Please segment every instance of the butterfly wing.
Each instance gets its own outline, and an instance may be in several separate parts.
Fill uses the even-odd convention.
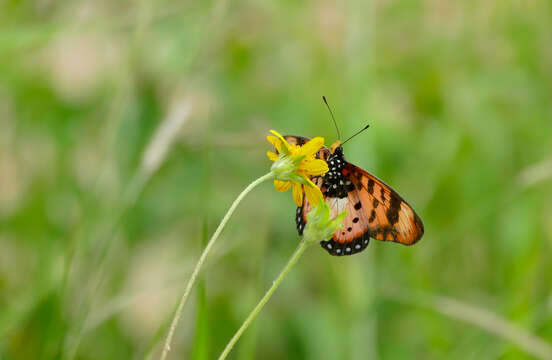
[[[301,146],[303,145],[310,140],[310,138],[301,136],[291,135],[285,135],[284,138],[289,144],[293,145],[297,145]]]
[[[424,232],[424,227],[422,221],[409,204],[389,186],[376,177],[360,168],[347,162],[343,171],[355,187],[357,201],[352,207],[364,216],[364,218],[368,219],[367,226],[370,236],[378,240],[397,242],[406,245],[411,245],[417,242],[422,236]]]
[[[320,242],[321,246],[325,249],[332,255],[340,256],[343,255],[351,255],[362,251],[368,246],[370,235],[367,229],[368,223],[368,219],[364,213],[355,209],[353,205],[360,201],[359,192],[355,190],[350,190],[346,197],[341,198],[336,196],[325,196],[325,200],[330,207],[331,218],[334,218],[343,211],[347,211],[347,215],[342,223],[343,228],[335,232],[330,240]],[[299,233],[301,236],[306,224],[306,215],[312,208],[311,204],[304,197],[303,206],[297,208],[296,222]],[[321,188],[322,192],[326,193],[328,189],[325,185],[322,177],[317,177],[312,181]]]
[[[327,250],[331,255],[352,255],[365,249],[369,242],[369,238],[385,241],[397,242],[406,245],[412,245],[422,237],[424,230],[422,221],[406,201],[391,188],[382,181],[360,168],[342,160],[342,165],[337,168],[331,167],[330,172],[323,177],[318,177],[313,180],[321,189],[325,197],[325,201],[330,205],[332,218],[347,210],[347,215],[343,222],[343,228],[335,232],[330,240],[321,242],[321,246]],[[306,215],[312,207],[305,198],[303,206],[298,208],[296,220],[300,235],[306,224]]]

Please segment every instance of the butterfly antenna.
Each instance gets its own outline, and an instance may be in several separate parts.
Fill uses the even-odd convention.
[[[334,124],[335,125],[338,136],[338,139],[341,139],[341,137],[338,126],[337,125],[335,118],[331,109],[327,101],[325,96],[322,96],[324,102],[329,111]]]
[[[346,144],[345,143],[361,133],[365,130],[369,128],[370,126],[368,123],[366,126],[356,133],[351,136],[340,145]]]

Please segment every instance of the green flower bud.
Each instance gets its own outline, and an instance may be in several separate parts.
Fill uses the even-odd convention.
[[[345,211],[339,214],[333,219],[330,218],[331,214],[330,207],[326,202],[323,201],[312,208],[312,209],[306,216],[307,220],[307,224],[304,231],[304,241],[309,242],[315,242],[327,240],[332,236],[335,231],[343,227],[342,222],[348,213]]]
[[[290,155],[286,155],[281,153],[276,161],[271,165],[271,171],[274,175],[276,179],[286,181],[298,182],[304,184],[308,184],[303,176],[300,175],[297,171],[302,161],[305,157],[305,155],[296,156]]]

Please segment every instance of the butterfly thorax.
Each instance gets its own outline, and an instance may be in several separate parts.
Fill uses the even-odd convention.
[[[354,185],[348,178],[344,172],[346,162],[344,156],[342,146],[337,146],[327,160],[329,171],[322,176],[323,181],[322,185],[323,193],[326,197],[333,197],[344,198],[348,196],[348,192],[354,190]]]

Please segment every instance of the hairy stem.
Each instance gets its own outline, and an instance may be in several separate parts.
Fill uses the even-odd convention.
[[[208,254],[234,211],[245,196],[255,187],[265,181],[273,178],[273,174],[270,172],[254,181],[245,188],[234,201],[209,241],[202,253],[193,271],[181,298],[168,332],[162,354],[160,359],[165,360],[168,354],[174,333],[186,302],[193,286],[194,285],[200,270]]]
[[[302,240],[296,249],[294,253],[279,275],[265,294],[234,335],[228,343],[218,359],[221,360],[225,359],[235,344],[264,306],[295,264],[306,249],[310,243],[304,240]]]

